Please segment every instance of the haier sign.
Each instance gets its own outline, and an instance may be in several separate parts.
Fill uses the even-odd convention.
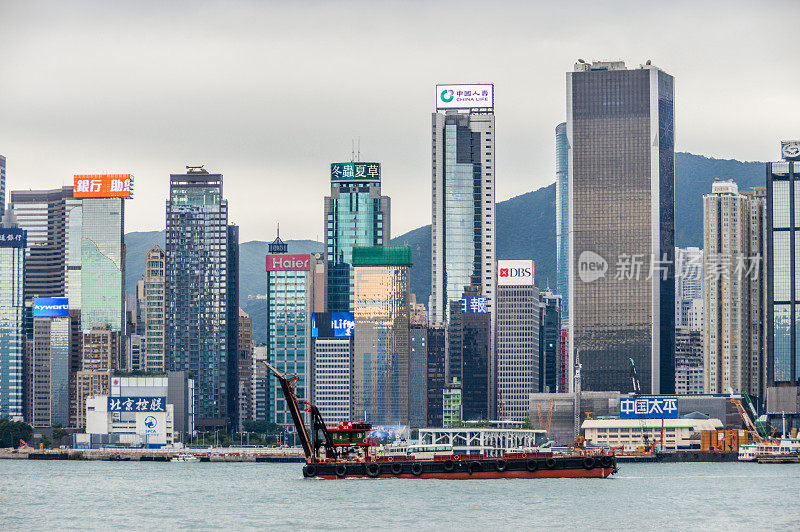
[[[308,254],[293,255],[287,254],[274,254],[266,256],[266,271],[308,271],[310,268],[310,260],[311,256]]]
[[[56,298],[33,298],[33,317],[65,317],[69,315],[69,309],[68,298],[62,297]]]
[[[519,260],[498,260],[498,285],[503,286],[515,285],[518,286],[532,286],[534,283],[534,274],[535,270],[533,261]]]

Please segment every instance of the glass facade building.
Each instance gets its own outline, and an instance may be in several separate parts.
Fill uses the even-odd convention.
[[[568,168],[569,160],[569,145],[567,141],[567,123],[562,123],[557,126],[555,131],[556,139],[556,240],[557,262],[557,292],[561,297],[561,318],[564,323],[568,322],[569,312],[569,174]]]
[[[96,325],[107,325],[111,331],[124,332],[124,286],[125,272],[124,249],[124,198],[84,198],[82,209],[81,272],[81,314],[82,330],[87,333]]]
[[[487,298],[487,309],[492,314],[495,301],[496,270],[495,207],[494,113],[490,110],[480,110],[436,112],[432,115],[433,154],[432,169],[432,229],[431,294],[429,304],[430,321],[433,326],[444,327],[447,321],[450,301],[460,300],[465,286],[479,286],[483,295]]]
[[[150,372],[164,372],[167,368],[165,357],[165,253],[157,244],[147,252],[145,275],[143,286],[144,307],[139,310],[143,315],[143,331],[136,331],[145,337],[144,348],[144,370]]]
[[[5,207],[6,185],[6,158],[0,154],[0,212],[5,213]]]
[[[380,425],[410,425],[410,419],[410,268],[412,264],[411,248],[406,246],[396,247],[354,247],[353,260],[355,279],[355,338],[351,394],[351,411],[353,418]]]
[[[427,418],[426,427],[443,427],[443,393],[445,382],[445,330],[441,328],[427,328],[427,381],[426,385],[427,397],[427,404],[426,408]]]
[[[418,428],[426,426],[427,420],[427,376],[428,362],[427,347],[428,331],[427,327],[415,326],[410,329],[410,375],[409,379],[410,385],[410,423],[412,428]]]
[[[35,317],[33,325],[33,343],[32,352],[33,360],[32,377],[27,384],[32,395],[32,406],[28,422],[35,427],[50,427],[56,424],[66,427],[70,425],[70,415],[69,411],[70,395],[69,378],[70,380],[71,325],[69,317]]]
[[[331,168],[331,195],[324,199],[325,233],[325,258],[328,270],[327,293],[328,304],[330,312],[351,312],[353,308],[353,288],[352,249],[357,246],[386,246],[390,241],[390,198],[381,194],[380,163],[332,163]]]
[[[300,400],[311,400],[313,396],[312,384],[311,341],[311,315],[315,311],[317,291],[324,293],[325,271],[322,255],[317,253],[297,255],[273,254],[266,255],[267,271],[267,339],[269,363],[279,371],[290,376],[296,376],[295,393]],[[282,426],[289,434],[295,431],[291,414],[277,379],[269,377],[269,420]]]
[[[563,321],[561,308],[562,296],[549,291],[545,291],[540,294],[541,298],[541,317],[539,339],[539,391],[543,393],[556,393],[558,386],[558,364],[559,348],[561,341],[561,333]]]
[[[24,414],[23,379],[23,362],[25,345],[24,328],[25,299],[24,284],[24,272],[26,253],[26,231],[11,225],[9,215],[6,215],[5,223],[0,226],[0,419],[5,417],[21,421]]]
[[[767,221],[768,255],[767,262],[770,266],[767,271],[768,275],[767,300],[768,307],[767,340],[767,386],[784,385],[798,386],[800,379],[800,335],[797,328],[800,323],[800,229],[800,162],[795,160],[767,163]]]
[[[165,352],[171,371],[191,371],[195,377],[195,425],[198,430],[212,430],[227,427],[235,411],[237,388],[229,384],[235,378],[237,357],[236,335],[238,305],[236,286],[238,258],[230,255],[239,244],[230,240],[238,234],[228,224],[228,202],[223,197],[223,179],[221,174],[212,174],[200,168],[190,168],[187,174],[170,174],[170,195],[166,205],[165,294]]]
[[[630,358],[634,361],[643,393],[673,393],[674,387],[674,104],[673,77],[650,64],[628,70],[623,62],[579,62],[567,76],[567,124],[569,199],[569,368],[574,367],[575,353],[580,351],[582,390],[632,392]]]

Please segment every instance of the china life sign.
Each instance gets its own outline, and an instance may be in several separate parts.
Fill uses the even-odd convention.
[[[677,398],[620,398],[620,419],[676,419],[678,416],[678,411]]]
[[[345,162],[341,163],[331,163],[330,174],[331,181],[369,180],[379,181],[381,176],[381,170],[380,163],[374,162]]]
[[[494,101],[493,84],[448,84],[446,85],[436,85],[436,109],[493,109],[494,105]]]
[[[15,228],[0,228],[0,248],[26,248],[26,233],[23,229]]]

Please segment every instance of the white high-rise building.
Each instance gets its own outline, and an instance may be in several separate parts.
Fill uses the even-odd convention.
[[[764,243],[765,211],[765,188],[758,187],[752,191],[741,194],[733,181],[716,181],[712,187],[712,193],[703,197],[704,219],[704,318],[703,339],[704,393],[746,392],[761,396],[766,350],[764,339],[765,309]]]
[[[675,248],[675,327],[691,327],[690,323],[697,313],[700,312],[700,324],[702,328],[703,270],[703,250],[696,247],[682,248]]]

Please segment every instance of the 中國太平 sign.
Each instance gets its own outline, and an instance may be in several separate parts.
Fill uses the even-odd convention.
[[[74,180],[73,197],[78,198],[131,198],[133,190],[133,178],[131,174],[92,174],[90,175],[75,175]]]
[[[677,398],[620,398],[620,419],[657,419],[661,418],[674,419],[678,418],[678,411]]]

